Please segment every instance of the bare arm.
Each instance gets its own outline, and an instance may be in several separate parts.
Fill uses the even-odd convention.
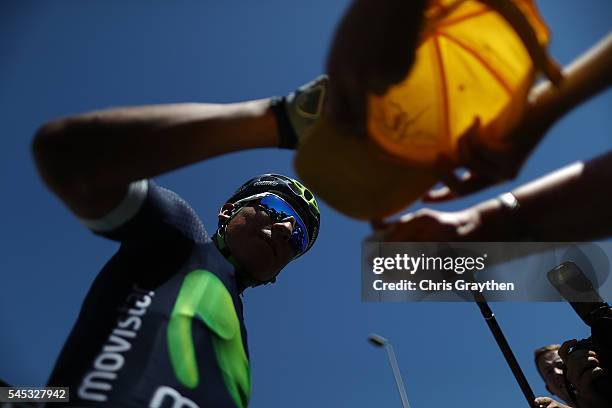
[[[471,209],[480,215],[482,226],[474,231],[475,235],[491,236],[500,240],[527,239],[537,241],[576,241],[597,239],[612,236],[612,189],[608,187],[612,178],[612,151],[585,163],[577,162],[517,188],[513,192],[520,205],[514,216],[508,216],[497,199],[489,200],[476,206]],[[498,228],[497,232],[490,227]]]
[[[488,200],[464,211],[474,216],[476,226],[462,239],[471,241],[486,240],[512,241],[525,239],[536,241],[578,241],[595,239],[612,236],[612,189],[607,187],[612,176],[612,151],[585,163],[579,162],[572,164],[517,188],[513,192],[521,207],[510,215],[497,199]]]
[[[566,167],[518,188],[513,193],[521,206],[510,213],[497,198],[488,200],[461,211],[453,212],[443,212],[425,209],[405,215],[398,221],[390,225],[375,223],[375,228],[379,230],[373,239],[388,241],[508,241],[528,240],[539,241],[576,241],[597,239],[612,236],[612,190],[609,186],[612,178],[612,151],[585,163],[579,162]]]
[[[518,188],[514,192],[521,206],[518,214],[523,224],[527,226],[527,233],[535,240],[546,241],[587,240],[601,238],[612,235],[612,189],[609,184],[612,177],[612,151],[585,163],[578,162]]]
[[[568,66],[563,69],[564,80],[556,87],[546,81],[533,88],[530,94],[530,105],[531,115],[548,123],[548,127],[562,117],[569,111],[598,93],[608,88],[612,83],[612,71],[610,67],[612,63],[612,33],[610,33],[574,61]]]
[[[130,182],[150,177],[221,154],[250,148],[278,146],[276,122],[270,108],[270,100],[255,101],[225,105],[203,104],[178,104],[120,108],[96,112],[55,120],[41,127],[35,137],[32,148],[36,164],[43,180],[67,205],[77,216],[85,218],[99,218],[115,208],[123,198]]]

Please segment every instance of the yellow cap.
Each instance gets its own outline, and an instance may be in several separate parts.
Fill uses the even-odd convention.
[[[414,64],[408,77],[392,87],[382,96],[370,95],[368,99],[367,137],[359,138],[339,133],[330,122],[323,119],[301,139],[295,161],[296,170],[307,185],[333,208],[349,216],[360,219],[382,218],[394,214],[416,200],[437,182],[438,178],[432,169],[439,155],[456,158],[458,140],[472,125],[478,116],[484,143],[492,147],[503,146],[503,139],[521,118],[528,92],[534,80],[535,69],[529,53],[520,36],[503,16],[479,1],[433,0],[426,14],[426,23]],[[548,31],[531,0],[516,0],[516,3],[500,2],[518,6],[543,48],[548,40]]]
[[[437,182],[438,178],[433,172],[394,162],[378,150],[369,140],[340,134],[331,122],[321,118],[319,123],[301,139],[294,163],[298,175],[310,189],[330,206],[340,212],[354,218],[366,220],[385,217],[394,214],[416,200]]]
[[[503,146],[503,139],[521,118],[528,92],[534,80],[534,63],[521,37],[502,15],[479,1],[440,0],[432,2],[428,10],[425,29],[415,56],[415,62],[408,76],[381,96],[373,95],[369,97],[368,132],[373,141],[391,155],[422,167],[432,165],[440,154],[453,158],[456,153],[458,140],[470,127],[478,116],[481,127],[487,130],[486,141],[490,146]],[[542,43],[548,42],[548,31],[531,1],[521,0],[516,3]],[[434,17],[438,8],[442,9],[440,16]]]

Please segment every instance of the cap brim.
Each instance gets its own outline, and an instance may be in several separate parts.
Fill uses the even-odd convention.
[[[350,217],[367,220],[384,218],[399,211],[415,201],[438,181],[438,177],[431,171],[407,166],[390,160],[377,150],[367,138],[361,138],[344,135],[337,132],[330,122],[323,119],[301,139],[294,163],[297,172],[306,185],[319,197],[336,210]]]

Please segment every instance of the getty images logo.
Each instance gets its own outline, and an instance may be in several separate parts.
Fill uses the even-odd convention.
[[[486,266],[485,262],[487,254],[478,257],[470,256],[426,256],[424,253],[417,256],[412,256],[405,253],[389,257],[376,257],[372,259],[372,272],[377,275],[382,274],[387,271],[401,271],[413,275],[419,271],[446,271],[453,272],[460,275],[466,272],[482,271]]]

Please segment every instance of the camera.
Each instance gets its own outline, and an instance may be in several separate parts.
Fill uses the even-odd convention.
[[[601,297],[591,282],[578,266],[573,262],[567,261],[548,272],[547,276],[550,282],[570,305],[585,324],[591,328],[591,336],[581,340],[570,349],[569,353],[579,350],[591,350],[597,353],[600,366],[609,371],[612,366],[612,311],[609,306]],[[608,375],[596,380],[593,385],[594,390],[607,400],[612,401],[611,377]]]
[[[578,266],[573,261],[567,261],[548,272],[548,280],[567,301],[584,323],[591,328],[591,337],[579,341],[569,352],[580,349],[587,349],[595,351],[601,358],[608,357],[612,350],[612,311],[609,306],[601,297],[591,282]],[[609,363],[603,368],[610,368]]]

